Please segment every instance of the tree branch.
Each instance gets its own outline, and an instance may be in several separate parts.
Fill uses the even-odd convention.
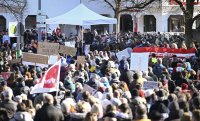
[[[180,7],[184,14],[186,15],[187,14],[186,9],[180,0],[174,0]]]
[[[13,15],[17,20],[18,22],[19,20],[23,14],[23,13],[27,6],[27,2],[28,4],[27,0],[1,0],[0,5],[0,7],[5,9],[5,11],[9,11],[12,15],[13,13]]]
[[[104,2],[108,4],[112,9],[115,13],[116,10],[112,4],[107,0],[104,0]]]
[[[125,9],[120,10],[120,12],[131,11],[135,9],[140,9],[141,10],[148,6],[149,5],[156,1],[160,1],[158,0],[149,0],[148,2],[144,2],[139,4],[136,4],[130,7],[126,7]]]

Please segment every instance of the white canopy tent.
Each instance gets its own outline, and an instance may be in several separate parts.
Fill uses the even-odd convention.
[[[64,14],[53,18],[47,19],[46,20],[46,24],[60,24],[77,25],[82,25],[80,26],[90,25],[107,24],[115,24],[117,23],[117,19],[113,18],[106,17],[98,14],[89,9],[84,5],[83,4],[79,4],[78,6],[68,12]]]

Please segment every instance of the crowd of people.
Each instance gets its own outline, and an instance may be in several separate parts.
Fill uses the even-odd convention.
[[[86,62],[77,65],[77,56],[66,55],[60,54],[63,63],[60,72],[60,77],[59,92],[44,93],[36,94],[29,94],[33,86],[39,82],[40,78],[44,75],[48,68],[37,67],[25,65],[18,63],[11,64],[10,61],[16,59],[16,52],[3,42],[1,47],[0,62],[0,72],[12,72],[8,79],[0,78],[1,95],[0,102],[0,121],[200,121],[200,97],[199,93],[200,85],[198,78],[197,73],[200,68],[200,57],[197,43],[191,43],[191,47],[196,48],[196,56],[191,57],[183,60],[179,59],[176,55],[171,56],[166,54],[163,58],[157,58],[156,53],[152,54],[149,59],[149,64],[148,71],[144,72],[130,70],[130,58],[123,57],[120,61],[114,53],[128,47],[147,47],[156,46],[170,48],[187,48],[184,42],[184,36],[173,36],[167,37],[159,33],[152,35],[143,35],[139,33],[118,34],[118,41],[113,39],[115,34],[111,35],[96,35],[92,41],[91,46],[91,51],[85,56]],[[26,43],[22,51],[37,53],[37,40],[29,37],[30,41]],[[157,89],[152,89],[144,90],[143,85],[145,81],[153,81],[158,82]],[[58,42],[54,37],[53,42]],[[98,47],[103,44],[102,48]]]

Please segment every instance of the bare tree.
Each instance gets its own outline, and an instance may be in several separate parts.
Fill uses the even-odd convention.
[[[160,0],[99,0],[99,2],[103,2],[107,4],[106,5],[112,9],[114,13],[114,17],[117,18],[118,24],[119,26],[119,20],[120,20],[119,16],[121,13],[128,12],[136,12],[142,10],[156,1],[162,1]],[[92,1],[98,1],[96,0],[89,0]]]
[[[21,19],[22,16],[23,18],[23,14],[26,9],[27,5],[27,0],[0,0],[0,8],[6,12],[9,13],[13,14],[17,21],[20,22],[21,22],[22,17]]]
[[[27,7],[28,2],[26,1],[28,0],[0,0],[0,8],[3,10],[5,11],[3,12],[10,13],[15,17],[18,22],[18,25],[17,25],[19,29],[18,33],[19,35],[18,39],[17,40],[17,50],[20,50],[20,43],[22,43],[23,44],[21,36],[22,36],[24,28],[22,23],[23,19],[23,15]]]
[[[200,3],[199,0],[183,0],[186,2],[184,2],[180,0],[174,0],[174,2],[176,2],[179,6],[181,10],[182,10],[185,17],[185,30],[186,44],[189,45],[190,45],[190,44],[193,40],[193,31],[192,27],[194,22],[199,18],[200,18],[200,14],[196,14],[198,15],[194,16],[195,5],[196,5]]]

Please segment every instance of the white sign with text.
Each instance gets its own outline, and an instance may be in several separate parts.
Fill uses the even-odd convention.
[[[148,67],[149,53],[131,53],[131,61],[130,70],[141,71],[148,71]]]

